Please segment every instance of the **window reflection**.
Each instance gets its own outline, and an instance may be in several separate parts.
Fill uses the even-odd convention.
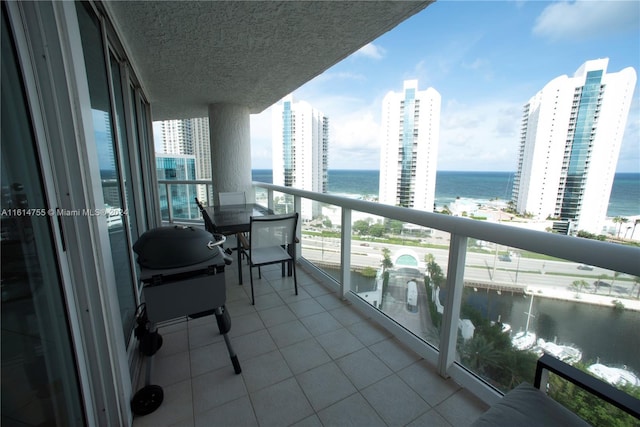
[[[2,21],[2,84],[1,88],[2,110],[1,197],[0,202],[1,214],[1,337],[2,359],[1,373],[2,425],[31,425],[64,426],[84,424],[76,369],[71,342],[53,243],[51,225],[43,190],[34,139],[25,100],[22,83],[3,7]]]
[[[113,129],[124,139],[124,125],[113,121],[111,113],[107,71],[99,22],[87,4],[78,2],[76,6],[81,33],[83,50],[87,72],[93,117],[94,135],[102,185],[105,209],[107,217],[112,258],[113,262],[124,337],[128,341],[134,326],[136,301],[133,283],[130,245],[126,227],[128,220],[124,215],[132,214],[125,197],[132,193],[123,194],[122,188],[127,188],[128,183],[126,170],[121,170],[118,160],[124,150],[119,150]],[[119,85],[119,73],[112,70],[114,85]],[[117,96],[115,102],[117,112],[122,104],[121,99]],[[116,117],[123,117],[125,113],[119,112]],[[123,159],[124,165],[127,159]]]

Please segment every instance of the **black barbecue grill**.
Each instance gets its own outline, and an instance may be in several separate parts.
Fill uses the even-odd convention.
[[[162,345],[162,338],[156,329],[156,323],[182,317],[195,318],[211,314],[215,315],[220,333],[223,335],[236,375],[242,371],[227,334],[231,325],[230,318],[225,306],[226,294],[224,268],[231,263],[231,259],[220,247],[225,240],[224,236],[210,233],[200,228],[177,226],[168,226],[150,230],[141,235],[132,248],[138,256],[144,303],[137,318],[136,337],[140,340],[139,347],[143,355],[148,356],[145,384],[134,396],[131,403],[132,411],[139,416],[149,414],[159,407],[163,399],[162,387],[150,384],[152,357]]]

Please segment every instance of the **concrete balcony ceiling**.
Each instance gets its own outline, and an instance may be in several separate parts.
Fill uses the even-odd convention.
[[[115,1],[103,3],[110,14],[151,103],[154,120],[207,116],[207,105],[214,103],[231,103],[248,107],[252,113],[259,113],[292,91],[429,5],[433,1]]]

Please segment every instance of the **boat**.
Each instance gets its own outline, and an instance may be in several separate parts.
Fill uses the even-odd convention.
[[[537,346],[541,351],[554,357],[568,364],[572,365],[578,362],[582,359],[582,354],[581,350],[573,346],[569,345],[561,345],[551,342],[547,342],[543,339],[537,339]]]
[[[591,365],[587,368],[589,372],[597,376],[613,385],[624,385],[628,384],[633,386],[640,387],[640,378],[632,372],[626,369],[626,367],[622,368],[611,367],[599,363]]]
[[[528,350],[534,347],[537,340],[536,333],[529,331],[530,319],[532,317],[532,313],[533,301],[534,297],[532,293],[530,300],[530,303],[528,312],[526,312],[527,316],[527,320],[525,330],[517,333],[512,337],[512,344],[516,349],[521,350]]]
[[[536,343],[536,335],[534,332],[526,331],[522,331],[517,333],[513,336],[511,341],[513,346],[514,347],[519,350],[527,350],[533,348]]]
[[[506,323],[502,323],[501,320],[501,315],[500,317],[499,315],[497,323],[496,321],[492,321],[490,322],[491,326],[495,326],[497,324],[501,325],[501,332],[504,333],[509,333],[511,330],[511,325]]]

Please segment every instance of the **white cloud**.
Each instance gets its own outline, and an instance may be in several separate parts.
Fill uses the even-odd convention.
[[[156,153],[162,152],[163,146],[163,140],[161,122],[159,121],[154,121],[152,127],[153,129],[154,147]]]
[[[640,172],[640,94],[637,94],[631,106],[625,131],[622,143],[616,170],[620,172]]]
[[[609,35],[613,33],[626,31],[640,28],[640,4],[636,1],[597,1],[579,0],[574,2],[562,2],[554,3],[545,8],[537,19],[533,30],[534,34],[556,40],[590,39],[596,37]]]
[[[379,122],[372,111],[366,107],[334,119],[330,119],[329,169],[379,169]]]
[[[372,43],[368,43],[353,54],[354,57],[361,56],[377,60],[381,59],[385,56],[386,50],[380,46],[376,45]]]
[[[252,163],[252,169],[272,169],[272,136],[271,132],[272,106],[260,113],[251,115],[250,120],[251,155]]]
[[[350,72],[337,72],[327,71],[317,76],[306,84],[312,85],[313,84],[321,84],[329,82],[333,80],[345,80],[362,81],[367,79],[363,74]]]
[[[336,95],[307,95],[294,93],[294,100],[303,100],[308,102],[316,109],[323,112],[329,119],[329,147],[328,160],[330,169],[379,169],[379,112],[380,106],[378,102],[368,106],[359,98]],[[251,116],[251,135],[252,169],[271,169],[272,165],[271,160],[272,147],[271,138],[271,107],[263,113]]]
[[[493,99],[478,104],[466,105],[452,100],[442,107],[438,164],[438,170],[452,170],[489,171],[493,170],[512,171],[516,169],[518,142],[518,130],[520,125],[521,105],[505,101]]]
[[[443,102],[441,116],[437,170],[496,171],[515,171],[517,167],[517,157],[523,104],[520,102],[492,97],[475,103],[453,101]],[[305,100],[328,116],[330,121],[329,169],[379,169],[380,144],[379,135],[381,127],[380,121],[382,93],[369,103],[352,96],[320,94],[316,93],[294,94],[294,99]],[[252,168],[257,169],[271,169],[271,108],[263,113],[251,116]],[[640,100],[636,99],[633,104],[624,138],[617,170],[636,172],[640,163],[640,104]]]

